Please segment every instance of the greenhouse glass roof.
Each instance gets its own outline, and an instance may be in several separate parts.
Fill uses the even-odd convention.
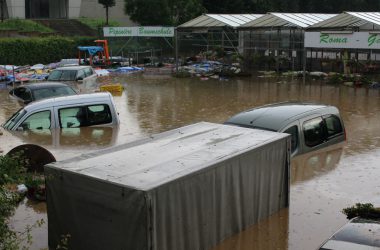
[[[315,28],[324,28],[345,27],[359,27],[368,24],[380,25],[380,12],[344,12],[334,17],[315,24],[310,27]]]
[[[235,28],[240,26],[246,23],[254,20],[262,16],[264,16],[260,14],[204,14],[183,24],[178,26],[180,28],[197,28],[220,27],[227,26]]]
[[[333,17],[337,14],[324,14],[302,13],[268,13],[268,14],[242,25],[242,27],[253,27],[257,28],[264,27],[293,27],[306,28],[312,25]]]

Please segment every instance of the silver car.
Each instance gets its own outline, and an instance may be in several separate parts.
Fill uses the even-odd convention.
[[[291,134],[291,144],[292,156],[298,155],[322,148],[330,145],[345,141],[346,135],[343,122],[340,116],[339,111],[336,107],[327,105],[308,103],[301,103],[295,102],[293,103],[287,102],[285,103],[273,104],[260,107],[245,111],[234,116],[227,120],[225,124],[235,125],[244,127],[268,130],[278,132],[282,132]]]
[[[112,126],[120,124],[111,93],[105,92],[103,93],[84,94],[45,99],[31,103],[18,111],[2,125],[5,129],[22,131],[29,130],[41,130],[61,128],[74,128],[94,126]]]
[[[53,70],[49,75],[47,79],[49,81],[61,81],[80,82],[87,83],[91,82],[95,82],[97,78],[97,75],[91,66],[69,66],[65,67],[61,67]]]

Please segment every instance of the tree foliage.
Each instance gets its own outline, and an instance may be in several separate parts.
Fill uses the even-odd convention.
[[[125,13],[129,15],[132,20],[142,25],[178,25],[198,16],[205,10],[200,1],[201,0],[163,0],[159,1],[155,0],[125,0]]]
[[[103,6],[106,10],[106,25],[108,25],[109,16],[108,11],[109,8],[115,6],[116,2],[115,4],[115,0],[98,0],[98,3],[103,5]]]
[[[268,12],[288,12],[311,13],[340,13],[344,11],[362,11],[375,12],[380,11],[380,0],[289,0],[202,0],[164,0],[160,1],[154,0],[125,0],[125,13],[129,15],[132,20],[142,25],[179,25],[203,13],[234,14],[259,13],[264,14]]]

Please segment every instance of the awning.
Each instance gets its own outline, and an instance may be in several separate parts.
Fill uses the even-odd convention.
[[[268,14],[249,22],[240,26],[245,28],[252,27],[250,28],[271,27],[291,27],[306,28],[314,24],[319,23],[325,20],[336,16],[336,14],[324,14],[302,13],[268,13]]]
[[[99,52],[103,52],[103,47],[99,46],[79,46],[77,47],[80,51],[84,51],[87,52],[92,56]]]

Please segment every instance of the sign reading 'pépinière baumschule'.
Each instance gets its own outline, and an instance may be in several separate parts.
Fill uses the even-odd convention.
[[[325,33],[321,32],[305,32],[305,47],[316,48],[336,48],[359,49],[380,49],[380,34],[368,32],[364,32],[342,33],[329,31]]]
[[[147,37],[174,37],[174,27],[149,26],[141,26],[139,27],[105,27],[103,28],[104,36],[107,37],[130,37],[134,36]]]

